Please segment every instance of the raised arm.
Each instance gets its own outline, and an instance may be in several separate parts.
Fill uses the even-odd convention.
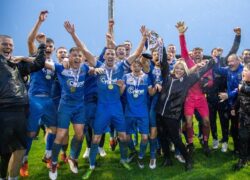
[[[184,22],[178,22],[176,26],[176,29],[177,27],[179,33],[179,37],[181,49],[181,53],[182,59],[183,57],[188,67],[189,68],[193,67],[195,64],[193,60],[189,57],[187,46],[186,47],[185,33],[188,28],[185,24]]]
[[[145,26],[141,26],[140,32],[141,32],[142,37],[140,42],[136,50],[133,54],[128,57],[128,63],[130,64],[136,59],[140,56],[143,51],[145,43],[149,34],[149,33]]]
[[[74,24],[70,24],[70,22],[69,21],[65,21],[64,26],[67,31],[71,36],[75,43],[78,48],[80,48],[84,55],[88,61],[90,66],[94,67],[96,64],[96,60],[94,56],[87,48],[85,44],[82,42],[80,40],[75,32],[75,29]]]
[[[235,36],[233,44],[229,52],[225,58],[225,61],[227,61],[228,57],[233,54],[236,54],[239,48],[241,40],[241,29],[240,27],[236,27],[235,29],[234,27]]]
[[[35,39],[41,25],[46,19],[47,17],[48,11],[44,10],[46,11],[41,11],[39,15],[39,17],[36,23],[30,33],[28,37],[28,44],[29,54],[32,55],[36,54],[37,53],[37,49],[35,45]]]
[[[163,56],[161,64],[161,72],[163,80],[164,82],[166,80],[168,75],[169,75],[170,71],[169,70],[169,65],[167,61],[167,55],[165,47],[163,47]]]

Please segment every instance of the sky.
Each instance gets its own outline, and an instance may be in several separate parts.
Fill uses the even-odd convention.
[[[115,39],[117,44],[121,44],[126,40],[132,40],[134,51],[140,40],[141,35],[139,30],[141,25],[145,25],[148,29],[156,31],[163,38],[166,45],[172,43],[176,45],[178,54],[180,49],[178,34],[175,24],[179,21],[185,21],[188,27],[186,35],[188,50],[198,46],[204,49],[205,54],[210,54],[211,49],[215,47],[222,47],[224,50],[224,56],[228,52],[233,43],[234,35],[233,28],[237,26],[242,27],[242,40],[238,54],[241,54],[243,49],[250,48],[250,27],[249,20],[250,0],[115,0],[114,16],[115,24]],[[48,19],[43,23],[39,31],[54,39],[56,47],[64,46],[69,49],[74,46],[74,42],[66,31],[63,26],[64,21],[68,20],[74,24],[76,28],[76,32],[80,38],[94,55],[99,55],[102,49],[105,45],[105,35],[107,31],[108,19],[108,0],[1,0],[0,23],[1,21],[0,34],[6,34],[13,37],[15,45],[14,55],[28,55],[27,40],[28,35],[38,18],[40,10],[49,10]]]

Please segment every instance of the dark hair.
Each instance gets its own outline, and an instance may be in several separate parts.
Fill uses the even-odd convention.
[[[203,49],[199,47],[195,47],[195,49],[194,47],[192,51],[194,51],[198,50],[199,51],[203,51]]]
[[[54,45],[54,40],[50,38],[47,37],[46,39],[46,43],[53,43]]]
[[[242,56],[245,51],[250,51],[250,49],[244,49],[242,52]]]
[[[72,53],[74,51],[81,52],[80,48],[76,47],[72,47],[69,51],[69,53]]]
[[[125,40],[124,43],[127,42],[131,44],[132,47],[132,42],[129,40]]]
[[[0,33],[0,38],[8,38],[12,39],[12,37],[8,35],[1,35]]]
[[[56,51],[57,53],[59,49],[63,49],[68,50],[63,46],[59,47],[56,49]]]
[[[121,45],[117,45],[115,48],[115,52],[119,47],[124,47],[126,49],[125,45],[123,44],[119,44]]]

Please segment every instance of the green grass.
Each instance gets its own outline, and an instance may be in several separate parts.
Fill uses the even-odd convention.
[[[184,172],[184,165],[180,163],[173,157],[172,157],[174,165],[170,167],[161,167],[160,165],[163,159],[160,156],[157,160],[157,168],[153,170],[148,169],[149,158],[149,154],[148,152],[145,161],[147,166],[142,170],[138,168],[136,163],[132,163],[133,171],[128,171],[121,167],[119,163],[119,148],[116,148],[115,152],[112,152],[109,148],[109,136],[107,133],[105,145],[105,149],[107,153],[106,157],[102,158],[98,156],[97,159],[98,164],[93,174],[90,179],[96,179],[100,180],[104,179],[115,180],[130,180],[134,179],[143,180],[151,180],[174,179],[178,180],[187,179],[211,179],[213,180],[218,179],[241,180],[250,179],[250,166],[247,167],[237,172],[232,171],[232,165],[237,162],[237,158],[232,153],[233,145],[230,137],[229,146],[230,151],[223,153],[219,149],[212,152],[210,157],[206,157],[202,152],[202,150],[197,138],[194,138],[195,140],[194,167],[192,171],[188,172]],[[48,179],[48,170],[42,162],[41,159],[43,157],[45,146],[42,134],[41,132],[38,140],[33,141],[33,143],[29,158],[29,173],[30,175],[28,179],[39,180]],[[74,180],[81,179],[82,175],[85,173],[89,166],[87,160],[81,158],[86,146],[85,142],[79,159],[79,173],[75,175],[76,174],[71,173],[67,164],[62,164],[58,170],[58,180]],[[70,128],[70,140],[73,135],[72,128]],[[212,139],[210,134],[210,146]],[[218,126],[220,133],[220,126]],[[196,123],[195,127],[197,127]]]

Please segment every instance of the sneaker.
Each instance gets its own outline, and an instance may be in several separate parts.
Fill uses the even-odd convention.
[[[44,162],[45,163],[47,168],[50,169],[51,167],[51,158],[47,158],[45,154],[43,158],[42,157],[42,162]]]
[[[191,159],[187,160],[187,162],[185,164],[185,169],[186,171],[190,171],[193,167],[193,164]]]
[[[90,150],[90,148],[86,148],[85,153],[84,151],[83,158],[85,159],[89,158]]]
[[[110,147],[112,151],[115,151],[115,149],[117,145],[117,140],[115,139],[111,139],[110,142]]]
[[[61,153],[60,157],[62,162],[67,163],[68,161],[68,159],[66,153],[62,152],[64,153]]]
[[[82,179],[89,179],[94,170],[95,169],[90,169],[90,167],[84,175],[83,175]]]
[[[206,157],[207,156],[208,157],[209,156],[211,152],[209,146],[208,147],[208,142],[205,142],[203,147],[203,151]]]
[[[49,178],[52,180],[56,180],[57,178],[57,163],[55,164],[51,163],[51,167],[49,173]]]
[[[215,140],[214,138],[213,143],[213,149],[218,149],[219,147],[219,140]]]
[[[98,150],[101,157],[105,157],[107,155],[105,151],[102,147],[98,147]]]
[[[151,169],[155,169],[156,167],[156,159],[150,159],[149,168]]]
[[[20,169],[20,176],[23,177],[28,177],[29,176],[28,169],[28,162],[24,162],[26,163],[23,163]]]
[[[237,163],[233,166],[233,170],[236,171],[237,171],[247,166],[247,160],[239,159],[238,163]]]
[[[140,169],[144,169],[145,165],[144,167],[144,163],[143,159],[139,158],[137,158],[137,162],[138,166]]]
[[[228,147],[228,143],[227,142],[223,142],[222,144],[222,148],[221,151],[225,153],[226,152],[227,152]]]
[[[77,160],[73,159],[70,157],[68,159],[68,163],[70,167],[70,170],[75,174],[79,173],[78,172],[78,164]]]
[[[134,151],[130,153],[128,158],[127,161],[129,163],[133,161],[133,160],[137,155],[137,151]]]
[[[170,151],[173,152],[175,151],[175,147],[173,143],[171,143],[170,146]]]
[[[181,163],[185,163],[185,160],[182,155],[178,154],[179,155],[175,155],[175,158]]]
[[[167,158],[166,157],[162,164],[162,166],[172,166],[173,164],[171,159]]]
[[[120,162],[122,166],[126,169],[130,171],[131,169],[132,171],[132,169],[128,163],[126,161],[122,160]]]

